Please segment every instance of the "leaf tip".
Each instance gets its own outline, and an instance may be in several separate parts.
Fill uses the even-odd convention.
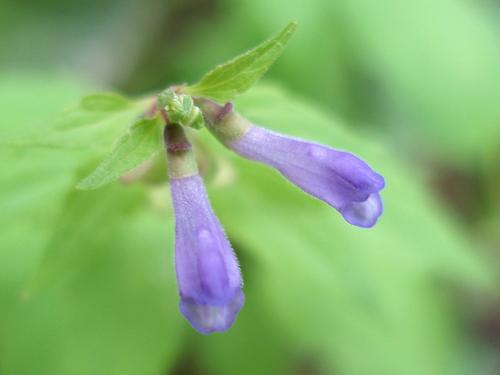
[[[283,30],[280,35],[282,40],[283,45],[287,43],[289,39],[293,36],[296,30],[298,25],[296,21],[294,20],[293,20],[288,23],[288,24]]]
[[[293,21],[290,21],[287,27],[289,29],[293,32],[297,29],[298,23],[296,20],[291,20]]]
[[[84,178],[84,179],[80,181],[76,184],[75,189],[78,190],[85,191],[94,190],[100,186],[94,186],[87,181],[87,178]]]

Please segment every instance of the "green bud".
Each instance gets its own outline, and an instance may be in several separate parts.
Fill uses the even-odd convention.
[[[184,94],[179,95],[169,88],[158,95],[158,103],[160,108],[166,112],[171,122],[192,128],[199,129],[204,126],[204,120],[203,115],[199,108],[194,105],[192,97]]]

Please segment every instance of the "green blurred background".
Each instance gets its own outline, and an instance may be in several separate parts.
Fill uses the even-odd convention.
[[[36,375],[295,374],[299,375],[322,374],[500,374],[500,301],[498,297],[500,234],[500,63],[499,4],[492,0],[272,0],[90,0],[81,2],[57,0],[1,0],[0,7],[0,375]],[[161,172],[152,178],[116,183],[95,192],[74,191],[75,181],[99,162],[98,151],[13,147],[4,142],[49,125],[59,112],[90,92],[114,90],[130,96],[157,92],[170,84],[195,81],[210,68],[259,43],[294,19],[300,27],[282,57],[260,84],[235,102],[237,110],[261,125],[357,153],[386,177],[385,212],[376,228],[363,230],[346,225],[335,211],[305,195],[268,168],[236,158],[203,131],[193,134],[209,195],[241,261],[247,301],[235,325],[227,333],[201,337],[180,317],[173,265],[173,221],[166,178],[161,159],[155,160]],[[123,131],[129,124],[119,122],[114,128]]]

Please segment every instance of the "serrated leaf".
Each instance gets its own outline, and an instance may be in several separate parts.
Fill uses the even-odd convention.
[[[39,126],[28,134],[14,138],[3,139],[0,144],[17,147],[35,147],[65,149],[80,149],[89,150],[101,149],[109,145],[123,129],[133,122],[139,116],[146,111],[149,104],[150,99],[136,100],[130,100],[115,93],[99,93],[83,97],[78,105],[63,112],[49,126]]]
[[[129,100],[115,93],[99,93],[87,96],[82,99],[80,104],[81,108],[91,111],[114,111],[124,109],[129,107],[133,104]]]
[[[104,185],[117,179],[125,173],[154,156],[161,148],[162,144],[161,139],[162,123],[158,116],[154,118],[147,118],[140,120],[130,127],[127,131],[116,143],[114,148],[91,174],[77,184],[77,189],[87,190],[96,189]]]
[[[192,95],[208,97],[220,101],[226,101],[231,100],[237,95],[246,91],[261,78],[282,53],[286,44],[296,29],[296,23],[291,21],[280,33],[251,50],[235,58],[224,64],[218,66],[207,74],[197,83],[184,89],[185,92]]]
[[[147,100],[141,100],[133,101],[114,93],[99,93],[85,96],[76,107],[69,109],[62,113],[60,117],[56,120],[55,128],[60,129],[73,129],[80,127],[99,125],[103,125],[124,117],[136,116],[143,112],[147,106]]]

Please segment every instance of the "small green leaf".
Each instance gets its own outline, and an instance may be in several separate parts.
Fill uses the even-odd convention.
[[[59,149],[67,149],[100,150],[107,147],[123,130],[135,121],[141,114],[145,112],[152,102],[150,98],[137,100],[130,100],[114,93],[99,93],[84,97],[79,104],[62,112],[53,122],[45,126],[33,127],[30,132],[23,135],[0,140],[1,145],[20,147],[37,147]]]
[[[77,189],[88,190],[96,189],[104,185],[117,179],[126,172],[132,169],[155,155],[161,148],[162,144],[161,139],[162,123],[159,117],[141,119],[133,125],[127,131],[117,142],[112,150],[92,173],[77,184]]]
[[[209,97],[215,100],[222,101],[232,100],[237,95],[243,93],[259,80],[282,53],[286,44],[296,29],[296,22],[291,22],[277,35],[254,48],[222,65],[220,65],[208,73],[197,83],[184,89],[186,93],[197,96]]]
[[[56,122],[55,127],[58,129],[73,129],[79,127],[105,124],[128,117],[136,116],[145,110],[147,105],[146,100],[142,100],[133,101],[114,93],[98,93],[83,97],[78,106],[69,109],[62,113]]]
[[[130,107],[132,103],[125,98],[117,94],[113,93],[98,93],[96,94],[90,95],[83,98],[80,105],[83,109],[90,111],[113,111],[125,109]]]

